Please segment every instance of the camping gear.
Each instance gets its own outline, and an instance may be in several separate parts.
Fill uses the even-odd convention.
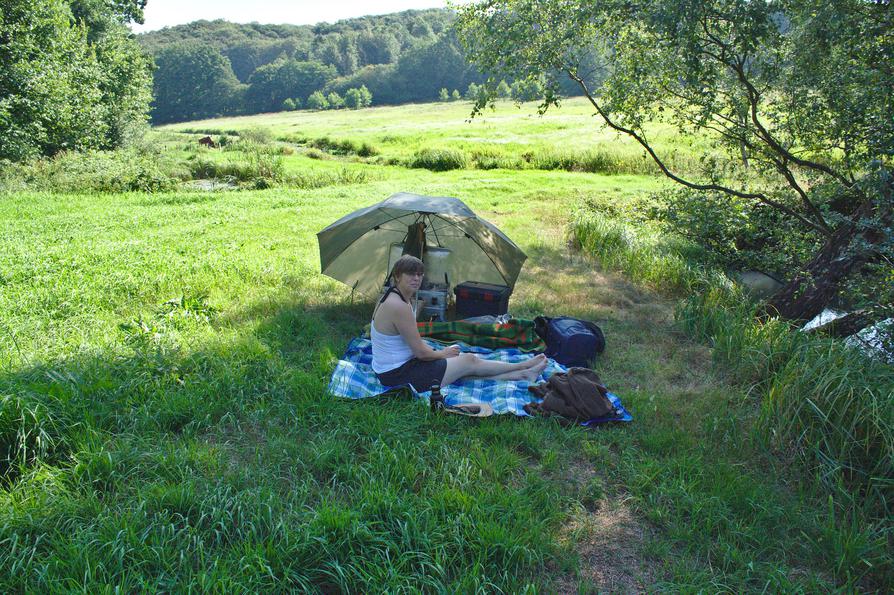
[[[532,352],[543,351],[546,345],[534,330],[534,324],[533,320],[517,319],[510,319],[504,323],[490,322],[477,323],[464,320],[447,322],[418,322],[417,327],[421,336],[448,343],[461,342],[472,345],[494,349],[513,347],[525,352]]]
[[[474,279],[513,287],[526,257],[524,253],[496,227],[478,216],[459,199],[450,197],[431,197],[405,193],[398,193],[381,202],[346,215],[318,233],[322,273],[344,283],[360,292],[374,295],[379,292],[393,264],[392,245],[401,245],[402,254],[408,242],[418,241],[418,224],[424,224],[424,240],[423,259],[434,247],[449,250],[449,254],[435,252],[436,268],[440,269],[437,279],[429,278],[431,282],[441,283],[441,271],[447,276],[445,283]]]
[[[432,246],[427,246],[423,253],[422,259],[425,265],[425,275],[422,288],[439,287],[449,290],[449,272],[448,267],[452,253],[449,249]]]
[[[446,287],[422,290],[424,289],[417,290],[416,299],[422,302],[421,305],[422,310],[419,317],[420,321],[435,321],[442,322],[446,320],[446,310],[448,303],[449,292]]]
[[[508,302],[511,292],[511,288],[505,285],[501,285],[475,281],[468,281],[454,286],[454,292],[456,296],[456,317],[462,317],[488,315],[501,315],[506,313],[508,309]]]
[[[528,390],[544,400],[536,407],[538,411],[548,415],[559,415],[567,419],[586,420],[621,415],[616,410],[611,400],[607,397],[608,391],[596,373],[588,368],[572,367],[568,371],[554,374],[544,383],[529,386]]]
[[[605,347],[605,339],[602,330],[592,322],[570,317],[551,317],[537,316],[535,320],[535,329],[538,335],[545,340],[546,344],[545,354],[559,363],[566,366],[587,367],[597,354],[604,352]]]

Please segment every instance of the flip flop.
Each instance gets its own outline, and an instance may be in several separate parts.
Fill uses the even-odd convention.
[[[487,417],[493,415],[493,409],[491,405],[486,403],[482,403],[480,404],[441,405],[438,410],[447,413],[473,417]]]

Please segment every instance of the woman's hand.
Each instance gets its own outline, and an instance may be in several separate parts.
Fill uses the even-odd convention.
[[[460,347],[457,345],[452,345],[440,351],[442,352],[444,360],[445,359],[456,357],[460,354]]]

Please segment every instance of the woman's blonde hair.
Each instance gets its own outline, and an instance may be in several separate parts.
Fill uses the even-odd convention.
[[[424,265],[423,261],[416,257],[411,255],[403,255],[395,262],[389,277],[392,283],[396,283],[398,276],[403,274],[424,273]]]

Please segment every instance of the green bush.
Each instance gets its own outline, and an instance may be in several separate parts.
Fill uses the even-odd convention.
[[[322,137],[308,141],[309,146],[326,151],[332,154],[341,155],[355,154],[362,157],[368,157],[378,155],[380,150],[366,142],[359,142],[348,139],[338,140],[327,137]]]
[[[56,192],[107,192],[114,193],[131,191],[160,192],[173,189],[182,175],[177,164],[166,160],[154,152],[135,149],[113,151],[63,152],[51,158],[42,158],[18,164],[0,162],[0,190],[13,191],[29,189]]]
[[[778,210],[752,201],[715,193],[696,192],[685,188],[675,188],[662,192],[655,200],[656,208],[652,215],[666,231],[680,235],[701,246],[714,264],[730,269],[753,269],[784,276],[810,258],[818,247],[818,237]]]
[[[249,142],[258,145],[267,145],[273,142],[273,136],[269,128],[256,126],[240,131],[239,134],[240,140]]]
[[[454,149],[431,149],[427,148],[416,152],[409,163],[410,167],[417,168],[424,168],[433,171],[447,171],[457,169],[464,169],[468,167],[469,161],[465,153],[462,151]]]
[[[234,161],[217,161],[210,159],[196,159],[191,164],[192,179],[229,179],[250,184],[257,188],[265,188],[282,182],[284,175],[284,163],[281,155],[267,151],[260,147],[247,145],[241,153],[241,158]]]
[[[306,105],[309,109],[318,110],[324,110],[330,108],[329,103],[324,94],[320,91],[316,91],[307,98]]]
[[[472,150],[470,159],[476,168],[484,170],[497,169],[525,169],[528,164],[518,157],[490,147]]]

